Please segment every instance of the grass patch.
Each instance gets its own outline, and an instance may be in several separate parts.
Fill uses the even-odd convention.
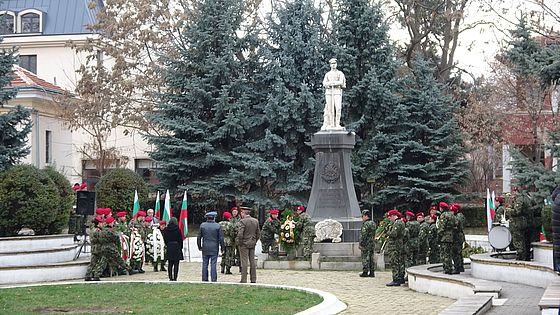
[[[138,283],[104,284],[93,283],[89,284],[61,285],[0,289],[0,313],[5,314],[138,314],[287,314],[293,314],[318,304],[323,300],[319,296],[298,291],[248,286],[223,285],[185,284],[152,284]]]

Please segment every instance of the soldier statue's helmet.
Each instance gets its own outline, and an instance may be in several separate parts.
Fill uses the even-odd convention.
[[[337,59],[336,58],[332,58],[329,60],[329,64],[336,63],[337,63]]]
[[[226,211],[227,212],[225,212],[222,214],[223,218],[229,219],[229,217],[230,219],[232,215],[231,213]]]
[[[271,216],[273,214],[279,214],[280,211],[277,209],[271,209],[270,212]]]
[[[370,213],[369,210],[362,210],[361,212],[362,216],[365,215],[369,217],[370,217]]]

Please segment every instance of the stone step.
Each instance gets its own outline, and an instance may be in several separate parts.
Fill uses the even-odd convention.
[[[560,279],[551,283],[546,289],[539,303],[539,307],[542,314],[558,314],[559,310],[560,302]]]
[[[35,248],[9,252],[0,253],[0,267],[12,267],[35,266],[72,261],[74,258],[78,244],[72,244],[63,246],[46,248]]]
[[[361,264],[361,257],[359,256],[322,256],[320,257],[321,263],[328,262],[360,262]]]
[[[31,236],[9,237],[0,238],[0,253],[9,253],[22,250],[29,251],[40,249],[57,248],[62,246],[66,246],[74,243],[74,235],[70,234],[64,234],[60,235]]]
[[[489,310],[492,306],[492,296],[475,295],[461,298],[438,314],[442,315],[474,315],[483,314]]]
[[[0,267],[0,285],[24,283],[41,282],[56,281],[76,279],[80,279],[84,278],[89,264],[89,257],[83,257],[78,260],[60,263],[56,263],[33,266],[5,267]]]

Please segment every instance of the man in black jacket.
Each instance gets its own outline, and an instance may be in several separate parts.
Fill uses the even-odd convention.
[[[219,249],[220,247],[223,251],[225,247],[224,241],[221,229],[219,224],[215,222],[216,212],[208,212],[206,215],[207,221],[201,224],[197,239],[198,249],[202,251],[203,262],[202,269],[202,281],[208,281],[208,265],[210,260],[211,268],[211,282],[217,282],[217,260]]]

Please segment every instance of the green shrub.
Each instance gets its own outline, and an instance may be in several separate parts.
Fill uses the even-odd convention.
[[[110,208],[114,211],[126,211],[131,216],[134,202],[134,192],[137,190],[140,203],[143,204],[147,202],[148,194],[148,186],[140,175],[133,171],[128,169],[114,169],[105,174],[96,185],[96,195],[97,207]]]
[[[544,206],[541,212],[542,223],[544,227],[545,236],[546,240],[552,242],[552,220],[551,216],[552,210],[552,206],[548,205],[549,206]]]
[[[476,254],[486,253],[486,251],[484,248],[480,247],[476,247],[466,246],[462,251],[462,256],[465,258],[469,258],[471,255]]]
[[[52,205],[57,209],[52,209],[56,211],[56,218],[54,222],[48,227],[48,234],[59,234],[64,228],[68,226],[69,219],[73,206],[75,202],[75,194],[71,187],[71,183],[67,180],[65,176],[59,173],[54,167],[50,166],[42,170],[49,176],[56,186],[61,199],[59,206]]]
[[[19,165],[10,168],[0,174],[0,236],[11,236],[16,235],[21,228],[26,227],[34,230],[36,235],[44,235],[49,233],[49,228],[57,219],[58,206],[62,203],[57,186],[49,176],[44,172],[31,165]]]
[[[465,222],[465,227],[471,228],[472,227],[487,227],[486,209],[484,204],[463,204],[461,210],[460,210],[464,215],[466,219]]]

